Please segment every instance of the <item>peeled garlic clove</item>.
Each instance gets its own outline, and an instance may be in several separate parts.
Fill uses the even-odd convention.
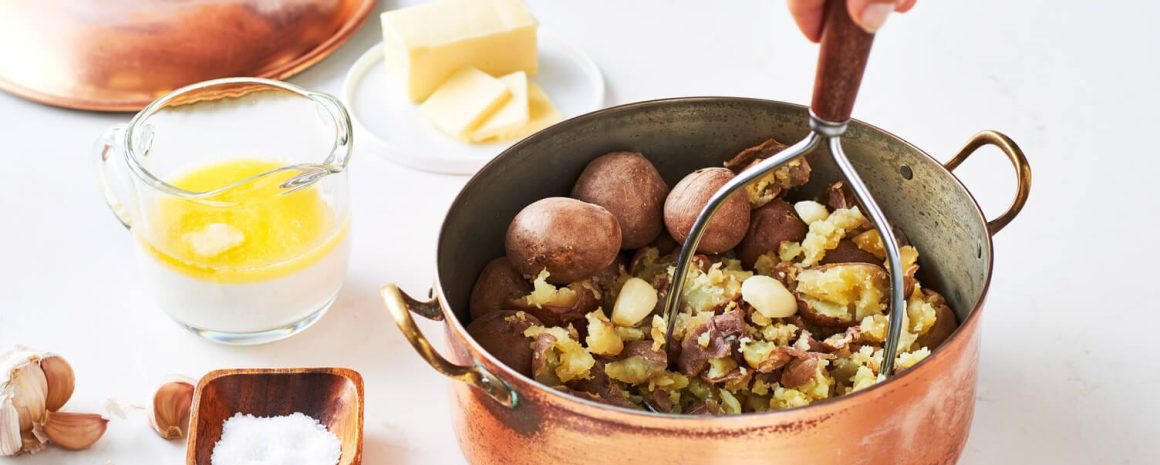
[[[88,448],[101,438],[106,431],[108,420],[98,414],[66,412],[49,412],[42,428],[44,433],[52,443],[62,448],[70,450],[79,450]]]
[[[162,438],[170,440],[183,438],[188,430],[192,404],[195,388],[191,382],[182,379],[168,382],[160,386],[154,395],[152,418],[152,424],[155,430]]]
[[[634,326],[653,312],[658,300],[658,292],[647,282],[640,278],[632,277],[625,282],[614,304],[610,319],[619,326]]]
[[[743,282],[741,287],[742,299],[749,304],[758,312],[768,318],[784,318],[794,315],[798,310],[796,298],[781,282],[771,277],[762,275],[754,275]]]
[[[45,408],[49,411],[58,411],[70,399],[75,387],[75,379],[73,370],[68,362],[60,356],[55,354],[46,354],[41,360],[40,365],[47,382],[47,390],[45,402]]]

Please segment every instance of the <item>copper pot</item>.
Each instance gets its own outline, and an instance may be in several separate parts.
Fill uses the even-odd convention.
[[[784,141],[799,140],[808,131],[805,107],[773,101],[736,98],[684,98],[631,104],[595,112],[557,124],[509,148],[472,178],[454,202],[443,224],[437,251],[437,279],[431,302],[408,298],[393,285],[383,287],[384,300],[407,339],[436,370],[458,381],[452,385],[454,428],[468,463],[485,465],[614,463],[660,465],[691,463],[769,463],[929,465],[955,463],[966,442],[975,404],[980,316],[992,270],[992,237],[1020,212],[1030,187],[1030,170],[1020,149],[1007,136],[987,130],[978,134],[945,166],[899,137],[861,122],[852,122],[844,141],[849,156],[894,224],[923,252],[923,283],[944,293],[962,323],[954,335],[930,357],[887,382],[803,408],[730,417],[702,417],[656,414],[599,404],[550,389],[506,367],[484,351],[465,331],[469,295],[476,277],[487,261],[504,253],[504,236],[508,223],[520,209],[539,198],[566,195],[584,166],[593,158],[614,150],[637,150],[652,160],[671,186],[693,169],[719,165],[733,154],[771,136]],[[1005,214],[988,222],[973,197],[950,171],[983,145],[995,145],[1014,163],[1018,181],[1017,197]],[[412,321],[409,311],[444,322],[451,351],[446,359],[434,349]],[[821,189],[838,176],[827,152],[812,153],[813,189]]]

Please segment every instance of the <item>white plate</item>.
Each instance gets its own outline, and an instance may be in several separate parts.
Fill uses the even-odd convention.
[[[472,174],[516,141],[486,144],[468,144],[444,135],[429,125],[418,112],[418,106],[410,101],[397,86],[388,82],[381,43],[367,50],[354,64],[344,80],[343,97],[355,127],[355,146],[361,151],[369,151],[398,164],[425,171],[449,174]],[[540,33],[539,38],[539,72],[530,79],[541,86],[566,119],[599,109],[604,106],[604,82],[599,70],[592,60],[578,50],[551,36]]]

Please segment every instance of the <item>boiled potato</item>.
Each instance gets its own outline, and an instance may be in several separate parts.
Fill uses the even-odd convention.
[[[483,349],[514,370],[527,376],[532,376],[532,357],[531,340],[523,334],[528,328],[542,324],[537,318],[524,312],[502,311],[489,313],[478,319],[474,319],[466,328],[467,332],[476,340]]]
[[[469,303],[470,314],[472,319],[477,319],[489,313],[495,312],[509,307],[509,302],[532,291],[532,284],[516,270],[506,256],[494,259],[487,264],[482,271],[472,290]]]
[[[805,238],[808,230],[807,225],[799,218],[792,205],[780,199],[774,199],[763,207],[753,210],[746,235],[737,248],[737,255],[745,268],[752,269],[758,257],[766,253],[777,253],[780,245],[783,241],[800,242]]]
[[[882,266],[863,263],[836,263],[803,270],[797,276],[797,285],[795,293],[799,303],[799,312],[808,321],[819,326],[836,327],[846,327],[860,323],[867,316],[885,314],[889,306],[890,294],[888,274]]]
[[[659,236],[663,228],[663,207],[669,188],[653,164],[638,152],[613,152],[594,159],[586,166],[573,187],[571,194],[573,198],[601,206],[615,216],[621,229],[621,249],[634,249],[647,245]]]
[[[933,351],[949,338],[958,327],[957,317],[941,295],[933,291],[926,289],[922,289],[924,300],[934,306],[936,310],[936,320],[934,326],[926,333],[918,337],[913,347],[926,347]]]
[[[718,189],[734,177],[734,173],[725,168],[705,168],[694,172],[685,177],[672,189],[664,205],[664,221],[668,231],[677,242],[685,242],[698,215]],[[739,190],[727,198],[710,222],[697,248],[697,252],[709,254],[718,254],[734,248],[746,235],[750,219],[750,206],[745,192]]]
[[[859,263],[882,264],[883,260],[879,259],[874,255],[861,249],[857,244],[850,239],[841,239],[835,248],[826,251],[819,263],[823,265],[834,263]]]
[[[603,207],[571,198],[553,197],[536,201],[520,211],[512,221],[507,231],[505,244],[508,256],[516,270],[529,277],[534,277],[546,269],[549,274],[547,280],[554,284],[565,284],[584,279],[613,263],[621,248],[621,230],[616,217]]]
[[[586,314],[600,307],[602,302],[600,289],[590,280],[583,280],[575,282],[567,286],[556,287],[546,282],[542,276],[535,281],[535,288],[533,292],[526,296],[513,300],[512,304],[514,308],[528,312],[549,326],[566,326],[571,323],[581,321]]]

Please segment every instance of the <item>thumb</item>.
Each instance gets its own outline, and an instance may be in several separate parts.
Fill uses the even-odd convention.
[[[863,29],[872,34],[882,27],[890,13],[898,9],[900,10],[913,5],[914,0],[848,0],[847,6],[849,14],[852,20]]]

